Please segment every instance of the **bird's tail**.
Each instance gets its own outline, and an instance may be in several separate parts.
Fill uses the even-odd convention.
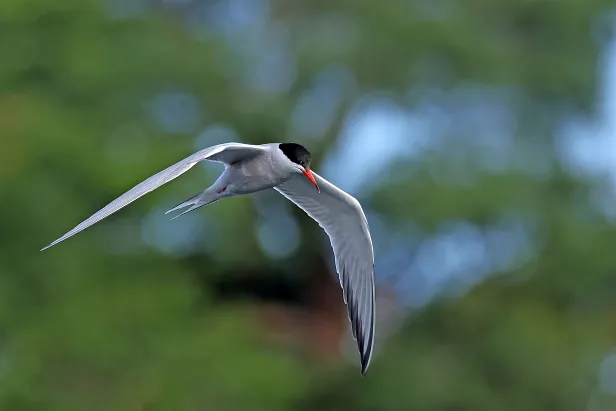
[[[172,220],[197,209],[213,203],[217,201],[223,197],[216,191],[210,188],[206,190],[181,203],[175,207],[169,210],[164,214],[168,214],[175,211],[176,211],[185,207],[191,206],[190,208],[183,212],[172,218]]]

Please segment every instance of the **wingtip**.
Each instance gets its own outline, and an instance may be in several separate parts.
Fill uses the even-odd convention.
[[[67,238],[69,238],[64,236],[52,242],[40,250],[40,251],[44,251],[54,246],[67,239]]]
[[[41,251],[41,252],[46,250],[53,246],[54,244],[52,243],[46,246],[39,250]]]
[[[366,374],[370,364],[370,358],[368,357],[363,357],[361,363],[361,376],[364,377],[365,377]]]
[[[359,347],[361,367],[361,373],[362,377],[364,377],[370,365],[372,359],[373,349],[373,341],[372,337],[368,339],[368,345],[366,346],[362,343],[360,343],[364,341],[363,337],[357,340],[360,341]]]

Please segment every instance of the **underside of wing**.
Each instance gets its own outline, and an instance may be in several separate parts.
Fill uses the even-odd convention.
[[[359,202],[354,198],[315,173],[313,173],[322,192],[317,192],[312,184],[306,179],[301,177],[295,178],[274,188],[303,210],[321,226],[329,236],[334,253],[336,266],[352,328],[353,335],[357,342],[361,358],[362,374],[366,372],[373,352],[375,324],[374,263],[373,249],[367,221]]]
[[[202,150],[186,158],[150,177],[137,185],[116,199],[94,214],[61,237],[42,249],[42,251],[57,244],[80,232],[124,207],[137,199],[179,176],[191,168],[199,162],[204,160],[221,162],[228,164],[255,156],[261,153],[265,150],[262,146],[256,146],[238,143],[227,143],[213,146]]]

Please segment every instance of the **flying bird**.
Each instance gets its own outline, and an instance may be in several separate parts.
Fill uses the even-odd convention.
[[[294,143],[274,143],[259,145],[236,143],[225,143],[206,148],[157,173],[134,187],[98,211],[61,237],[42,249],[42,251],[63,241],[89,227],[148,193],[179,176],[203,160],[223,163],[226,169],[209,188],[171,209],[168,213],[189,207],[174,218],[208,205],[224,198],[248,194],[273,188],[304,211],[322,227],[329,237],[334,252],[336,268],[342,288],[353,336],[357,343],[361,364],[361,374],[365,376],[373,352],[375,324],[374,254],[367,220],[360,204],[356,199],[311,170],[312,155],[304,146]]]

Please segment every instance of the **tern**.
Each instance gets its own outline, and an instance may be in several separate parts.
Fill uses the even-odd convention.
[[[167,213],[190,207],[175,218],[225,198],[252,193],[273,188],[304,211],[322,227],[329,237],[335,258],[335,264],[347,309],[353,336],[357,343],[361,364],[361,376],[365,375],[372,357],[375,333],[375,310],[374,255],[368,223],[360,203],[353,197],[311,170],[312,155],[304,146],[294,143],[274,143],[259,145],[236,143],[225,143],[206,148],[186,158],[143,181],[98,211],[61,237],[42,249],[42,251],[63,241],[89,227],[148,193],[186,172],[196,164],[204,160],[223,163],[225,168],[221,175],[209,188],[171,209]]]

